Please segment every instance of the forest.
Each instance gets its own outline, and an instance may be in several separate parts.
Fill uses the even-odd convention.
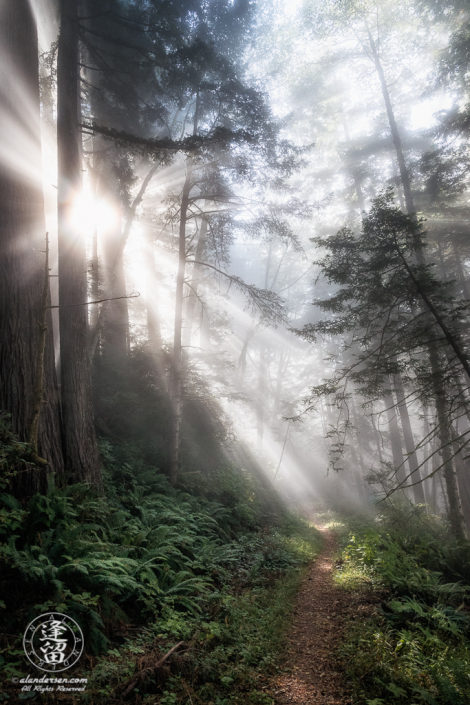
[[[0,0],[0,702],[185,705],[468,705],[470,694],[470,5],[466,0]]]

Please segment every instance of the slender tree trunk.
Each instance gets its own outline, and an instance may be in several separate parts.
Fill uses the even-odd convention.
[[[192,161],[187,159],[187,172],[182,194],[179,233],[178,271],[177,275],[175,305],[173,360],[171,378],[171,393],[173,408],[173,415],[172,430],[170,442],[170,481],[173,486],[177,485],[180,462],[180,433],[182,418],[182,381],[183,367],[182,344],[184,285],[186,258],[186,234],[187,212],[189,201],[189,196],[192,185]]]
[[[404,467],[404,459],[402,449],[402,445],[399,428],[396,415],[395,403],[391,394],[389,393],[384,395],[384,401],[389,425],[393,464],[395,468],[398,481],[400,483],[404,482],[406,475]]]
[[[451,237],[451,241],[454,254],[459,281],[462,290],[463,299],[470,300],[470,292],[462,265],[461,259],[457,244],[455,237]]]
[[[466,529],[461,504],[456,474],[451,455],[451,436],[449,426],[449,420],[445,390],[443,384],[438,354],[433,345],[429,347],[429,355],[430,359],[433,389],[436,403],[437,419],[439,426],[439,434],[443,466],[443,473],[446,486],[449,509],[449,520],[452,533],[455,538],[461,539],[466,537]]]
[[[162,350],[162,340],[158,307],[159,290],[158,281],[158,277],[155,264],[155,257],[153,235],[152,230],[149,228],[146,234],[145,245],[145,258],[147,274],[146,296],[147,300],[147,325],[149,346],[150,352],[154,359],[157,359]]]
[[[198,298],[198,290],[201,280],[202,267],[200,263],[202,260],[206,241],[208,224],[206,218],[202,216],[200,227],[195,256],[195,263],[193,266],[192,276],[188,295],[183,336],[183,346],[189,346],[191,342],[191,334],[194,321],[194,316],[196,305]],[[203,312],[201,318],[203,318]]]
[[[73,218],[74,201],[81,192],[81,143],[79,127],[78,16],[77,0],[60,0],[60,31],[58,49],[57,87],[58,187],[59,268],[59,305],[62,413],[65,463],[68,476],[74,482],[88,482],[101,487],[99,459],[94,428],[88,343],[87,309],[86,305],[87,297],[85,234],[80,232]]]
[[[248,330],[245,336],[244,342],[242,348],[238,361],[239,379],[241,385],[243,385],[244,379],[246,373],[246,369],[247,355],[249,344],[251,340],[255,334],[256,330],[256,326],[253,328]]]
[[[371,424],[373,429],[376,446],[380,464],[382,467],[383,461],[383,457],[381,441],[382,442],[381,436],[378,430],[375,425],[373,418],[373,414],[370,417]]]
[[[400,416],[409,468],[411,475],[408,480],[408,484],[413,484],[412,488],[414,500],[416,504],[425,504],[425,497],[419,469],[419,463],[415,447],[409,415],[404,393],[401,375],[398,373],[393,376],[393,381],[397,398],[397,406]]]
[[[273,410],[274,416],[280,412],[281,395],[284,378],[289,364],[290,358],[290,353],[287,351],[281,351],[279,355],[279,360],[277,373],[276,380],[276,386],[274,394],[273,406]]]
[[[0,411],[10,414],[12,428],[22,441],[28,441],[33,410],[34,389],[37,372],[41,311],[41,299],[44,283],[44,259],[45,229],[44,206],[41,176],[42,168],[39,109],[39,86],[37,30],[28,0],[0,3],[0,44],[2,55],[0,70],[0,115],[2,126],[0,133],[0,405]],[[55,373],[51,315],[49,309],[46,316],[44,363],[44,390],[38,432],[38,452],[48,461],[50,470],[60,477],[63,472],[58,396]],[[14,492],[26,496],[46,488],[46,470],[26,468],[14,480]],[[15,145],[16,161],[8,161],[11,144]]]
[[[265,416],[265,408],[267,392],[267,368],[267,352],[265,344],[261,342],[259,359],[258,382],[258,392],[256,409],[257,411],[257,439],[259,447],[263,447]]]
[[[412,215],[415,211],[411,188],[411,181],[404,156],[401,138],[398,129],[383,68],[374,40],[368,29],[368,35],[371,54],[379,79],[388,119],[393,143],[395,149],[401,180],[403,187],[406,208],[408,213]]]
[[[352,459],[355,466],[355,470],[353,472],[356,484],[358,495],[361,502],[367,501],[367,494],[364,482],[363,476],[364,470],[364,466],[362,461],[359,457],[353,444],[351,442],[350,447],[349,445]]]
[[[211,348],[211,335],[210,322],[207,311],[205,307],[201,305],[201,317],[200,321],[199,342],[199,347],[204,351],[209,351]],[[199,288],[200,293],[202,299],[204,296],[205,284],[201,284]]]
[[[362,189],[361,183],[354,166],[348,170],[353,180],[356,193],[357,201],[359,208],[361,214],[365,209],[365,204]],[[341,118],[346,139],[349,144],[350,141],[350,135],[347,120],[343,110],[341,110]]]
[[[470,531],[470,476],[469,469],[467,462],[464,458],[464,453],[460,450],[461,446],[457,440],[459,433],[459,420],[457,420],[456,427],[451,426],[451,434],[453,441],[452,448],[459,492],[465,524],[468,532]]]

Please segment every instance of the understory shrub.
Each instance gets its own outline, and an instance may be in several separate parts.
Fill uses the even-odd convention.
[[[266,526],[261,511],[263,504],[248,473],[223,467],[209,497],[170,487],[165,477],[146,465],[135,467],[117,460],[109,441],[102,445],[106,494],[100,497],[92,488],[80,484],[58,489],[51,480],[47,494],[36,494],[25,504],[6,493],[0,496],[0,608],[0,635],[0,661],[5,681],[30,671],[20,644],[26,625],[39,614],[57,610],[77,620],[84,633],[88,663],[92,663],[88,693],[95,703],[121,697],[124,686],[140,670],[139,663],[157,653],[161,655],[181,640],[186,643],[184,657],[175,658],[173,665],[157,677],[145,677],[129,698],[146,693],[160,703],[184,703],[189,688],[198,702],[264,702],[262,693],[253,700],[242,700],[257,691],[257,674],[273,665],[278,652],[288,601],[292,597],[299,568],[312,558],[318,545],[318,535],[300,520],[280,514],[276,525]],[[69,674],[83,674],[83,660]],[[217,501],[217,488],[227,503]]]
[[[348,638],[342,649],[342,657],[360,700],[368,705],[383,705],[391,703],[442,705],[465,705],[470,702],[470,549],[468,543],[457,544],[448,533],[445,524],[438,518],[426,514],[423,507],[409,507],[389,504],[372,520],[349,520],[344,523],[342,534],[342,548],[336,574],[337,583],[349,589],[371,589],[380,601],[371,618],[350,628]]]

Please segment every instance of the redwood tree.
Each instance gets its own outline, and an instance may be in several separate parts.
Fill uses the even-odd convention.
[[[87,292],[85,236],[74,221],[74,210],[75,200],[81,192],[81,133],[79,127],[80,100],[79,85],[78,0],[60,0],[60,31],[58,47],[57,88],[58,187],[59,265],[59,299],[61,390],[65,464],[69,479],[100,484],[99,460],[93,420],[90,367],[88,351]]]
[[[0,410],[10,415],[12,427],[22,441],[28,440],[33,411],[34,384],[38,357],[39,326],[45,262],[45,221],[41,174],[42,168],[39,111],[38,49],[36,24],[28,0],[1,3],[0,16],[0,45],[2,53],[0,89],[2,114],[0,185]],[[39,428],[39,455],[48,462],[48,470],[60,474],[63,468],[61,444],[58,399],[55,377],[50,311],[46,320],[47,326],[44,365],[44,386]],[[42,472],[36,468],[20,473],[15,481],[17,491],[28,494],[45,488],[46,464]],[[17,156],[14,162],[6,157],[13,143]]]

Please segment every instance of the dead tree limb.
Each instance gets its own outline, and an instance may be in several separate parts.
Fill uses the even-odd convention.
[[[140,672],[135,680],[131,682],[124,692],[122,696],[124,698],[137,686],[139,682],[145,674],[153,670],[160,668],[171,655],[181,646],[185,644],[184,640],[180,642],[170,649],[154,666],[144,669]]]

